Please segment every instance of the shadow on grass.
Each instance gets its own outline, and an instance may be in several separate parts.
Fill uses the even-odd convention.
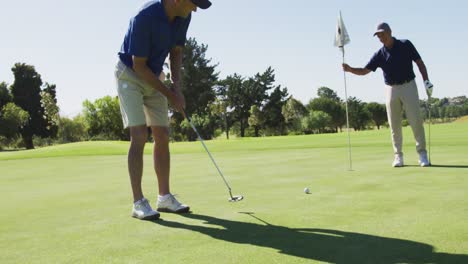
[[[440,168],[459,168],[468,169],[468,165],[444,165],[432,164],[431,167]]]
[[[435,164],[431,164],[431,166],[429,167],[424,167],[427,168],[446,168],[463,169],[468,169],[468,165],[449,165]],[[420,165],[404,165],[404,167],[420,167]]]
[[[191,219],[203,221],[200,226],[164,220],[153,222],[162,226],[195,231],[213,238],[233,243],[245,244],[276,249],[279,253],[319,261],[334,263],[354,263],[358,264],[369,263],[445,263],[449,264],[462,263],[468,263],[468,255],[460,255],[434,252],[434,246],[414,241],[383,237],[337,230],[310,228],[291,228],[270,224],[256,217],[251,213],[245,213],[259,220],[261,224],[233,221],[209,216],[194,214],[186,214],[180,215]]]
[[[23,150],[24,149],[2,149],[4,150],[0,149],[0,153],[3,152],[15,152]]]

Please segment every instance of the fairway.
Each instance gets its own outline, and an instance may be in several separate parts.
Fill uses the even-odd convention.
[[[468,122],[432,125],[432,167],[422,168],[418,166],[413,137],[409,127],[404,128],[405,168],[391,168],[393,158],[389,130],[351,132],[353,171],[348,171],[347,137],[345,133],[320,135],[214,140],[206,143],[236,195],[244,195],[245,200],[230,204],[227,189],[200,143],[188,142],[171,144],[172,162],[171,174],[172,190],[181,201],[191,206],[193,213],[182,215],[162,213],[159,221],[140,221],[131,217],[131,192],[127,171],[126,154],[129,142],[86,142],[62,145],[28,151],[0,152],[0,263],[357,263],[468,263]],[[152,168],[151,143],[145,149],[144,193],[153,206],[157,194],[156,179]],[[304,187],[310,187],[311,194],[304,194]]]

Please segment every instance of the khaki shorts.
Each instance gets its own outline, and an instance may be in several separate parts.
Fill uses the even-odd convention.
[[[120,104],[120,108],[123,121],[124,127],[143,126],[141,125],[169,127],[168,108],[167,98],[158,91],[139,78],[135,73],[119,60],[116,66],[115,73],[117,88]],[[162,72],[159,77],[161,81],[164,81],[164,75]]]

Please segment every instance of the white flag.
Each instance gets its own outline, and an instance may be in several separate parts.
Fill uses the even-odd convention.
[[[341,15],[341,10],[338,19],[337,28],[335,37],[335,41],[334,45],[337,47],[343,47],[350,42],[350,39],[345,26]]]

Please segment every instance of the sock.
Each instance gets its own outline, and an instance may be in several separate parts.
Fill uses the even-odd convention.
[[[166,198],[169,198],[170,194],[168,194],[161,196],[162,195],[158,195],[158,201],[162,202],[168,199]]]
[[[142,198],[141,199],[134,202],[134,204],[136,204],[144,200],[145,198],[144,197]]]

